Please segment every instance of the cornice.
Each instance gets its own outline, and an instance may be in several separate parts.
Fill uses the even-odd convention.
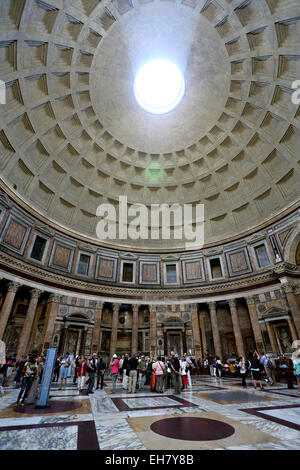
[[[146,288],[134,287],[130,288],[99,284],[95,282],[87,282],[64,276],[44,270],[39,267],[27,264],[21,260],[17,259],[6,253],[0,252],[0,267],[8,272],[24,278],[40,285],[45,284],[45,292],[48,284],[52,288],[69,290],[80,294],[100,296],[107,296],[112,298],[116,297],[136,299],[153,299],[155,301],[168,298],[177,300],[191,298],[191,303],[196,302],[192,297],[211,296],[216,296],[244,289],[249,290],[260,287],[260,285],[276,283],[277,278],[271,270],[254,276],[213,284],[194,287],[187,287],[174,289],[152,288],[144,289]]]

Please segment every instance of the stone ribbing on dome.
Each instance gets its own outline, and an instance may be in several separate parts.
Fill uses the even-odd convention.
[[[30,205],[47,217],[73,230],[93,238],[96,234],[96,207],[103,202],[117,204],[118,195],[127,195],[129,202],[155,203],[164,202],[204,203],[206,210],[206,242],[213,243],[251,228],[295,202],[299,197],[299,156],[300,136],[299,107],[291,104],[292,82],[300,77],[300,6],[298,0],[234,0],[169,2],[175,17],[187,15],[208,30],[215,41],[207,46],[212,52],[216,43],[224,52],[224,64],[219,73],[224,75],[226,95],[217,108],[212,95],[212,109],[208,108],[207,121],[199,126],[198,137],[184,140],[175,149],[171,138],[159,152],[148,147],[146,135],[144,147],[137,128],[136,146],[133,136],[129,143],[111,130],[119,128],[114,121],[109,125],[105,110],[98,107],[94,95],[100,85],[93,78],[99,62],[120,28],[126,29],[126,23],[142,20],[145,11],[156,13],[162,2],[132,2],[125,0],[114,2],[90,0],[30,0],[1,0],[0,46],[1,78],[6,83],[7,105],[1,106],[0,151],[0,169],[2,178]],[[149,170],[159,167],[160,179],[149,181]],[[111,50],[111,64],[117,53]],[[191,110],[191,122],[196,114]]]

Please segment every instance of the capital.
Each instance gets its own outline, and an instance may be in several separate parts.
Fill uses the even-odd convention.
[[[31,294],[31,298],[39,298],[40,296],[43,292],[42,290],[37,289],[33,288],[35,289],[31,289],[30,294]]]
[[[139,309],[139,305],[132,305],[132,311],[138,313]]]
[[[21,285],[20,283],[14,282],[10,282],[8,285],[8,292],[12,292],[16,293],[18,289]]]
[[[254,298],[253,296],[249,296],[245,298],[246,301],[248,305],[253,304],[254,304]]]
[[[236,308],[237,304],[237,303],[236,299],[230,299],[229,298],[228,303],[231,309],[232,308]]]
[[[156,313],[157,309],[157,306],[155,305],[151,305],[150,308],[150,312],[152,313]]]
[[[53,303],[51,302],[59,303],[60,301],[61,296],[57,294],[50,294],[48,298],[47,303]]]
[[[120,304],[113,303],[112,306],[113,311],[115,312],[115,311],[119,312]]]
[[[105,302],[97,301],[96,304],[96,309],[103,309],[104,303]]]
[[[208,304],[210,311],[212,310],[216,310],[216,302],[214,301],[212,302],[208,302]]]

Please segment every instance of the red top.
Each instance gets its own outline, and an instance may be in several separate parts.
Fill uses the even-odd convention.
[[[85,361],[86,362],[79,361],[78,366],[77,372],[77,376],[86,376],[87,372],[87,362]]]

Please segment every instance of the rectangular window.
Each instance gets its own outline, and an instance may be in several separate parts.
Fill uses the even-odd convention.
[[[259,267],[264,268],[262,267],[268,266],[270,265],[270,261],[269,258],[265,244],[261,244],[261,245],[255,247],[255,251],[257,260],[259,265]]]
[[[122,281],[125,282],[133,282],[133,264],[131,263],[123,263]]]
[[[177,283],[177,273],[176,264],[168,264],[170,265],[166,265],[166,282],[169,284],[173,284]]]
[[[82,254],[80,254],[80,257],[77,269],[77,274],[87,276],[89,272],[90,260],[90,256]]]
[[[33,247],[31,253],[30,257],[38,261],[42,261],[43,256],[47,241],[47,240],[39,236],[36,236]]]
[[[223,277],[223,275],[220,260],[219,258],[214,258],[216,259],[210,259],[209,262],[210,262],[211,276],[212,279],[215,279]]]

